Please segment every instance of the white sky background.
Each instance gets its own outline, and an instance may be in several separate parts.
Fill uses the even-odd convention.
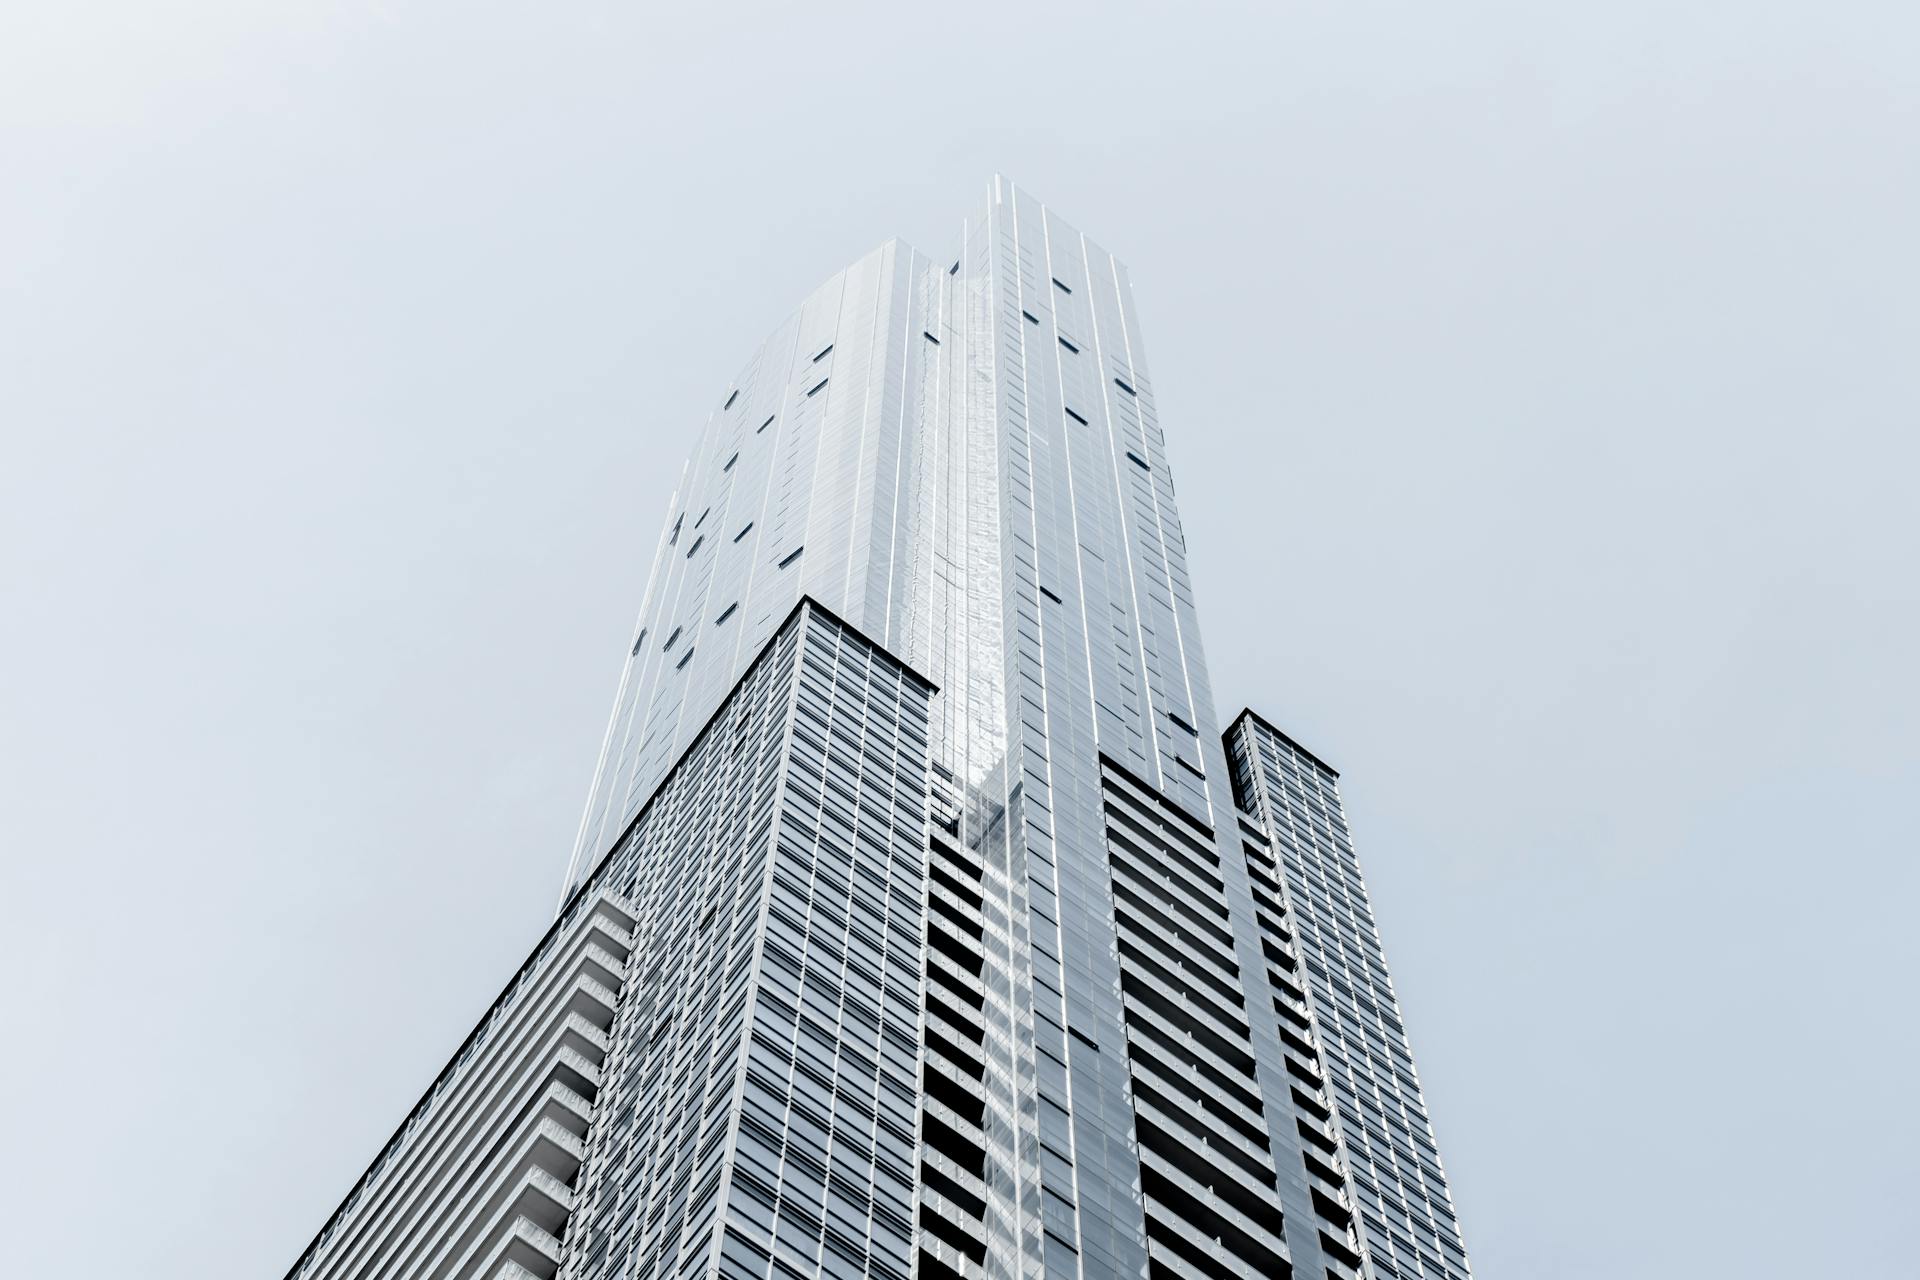
[[[1472,1255],[1484,1278],[1903,1275],[1920,1187],[1914,1083],[1920,560],[1920,9],[1899,3],[1302,3],[1162,16],[1107,6],[889,5],[647,15],[631,5],[400,4],[12,5],[0,19],[0,903],[0,1190],[17,1274],[254,1280],[285,1270],[543,928],[555,897],[669,490],[697,427],[751,348],[819,281],[892,233],[940,254],[996,169],[1033,190],[1133,267],[1222,712],[1250,703],[1338,766]]]

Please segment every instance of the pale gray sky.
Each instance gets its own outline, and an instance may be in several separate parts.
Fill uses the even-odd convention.
[[[540,932],[555,897],[667,495],[696,427],[741,359],[813,285],[889,234],[941,253],[996,169],[1031,189],[1133,266],[1222,712],[1250,703],[1338,765],[1476,1268],[1484,1278],[1904,1275],[1920,1185],[1915,1066],[1920,467],[1920,11],[1908,3],[1336,3],[1275,5],[805,5],[757,15],[596,4],[13,5],[0,20],[0,1026],[1,1190],[16,1273],[247,1280],[280,1275]]]

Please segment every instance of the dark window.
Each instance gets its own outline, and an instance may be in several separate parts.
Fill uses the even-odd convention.
[[[700,548],[704,541],[704,535],[700,535],[690,547],[686,554],[687,558],[691,558]]]
[[[756,434],[762,432],[768,427],[772,425],[777,415],[771,416],[756,429]]]
[[[1040,323],[1038,317],[1023,309],[1021,313],[1026,320],[1037,325]]]
[[[929,341],[936,345],[940,345],[940,340],[930,332],[923,331],[923,336]]]
[[[637,655],[647,636],[647,631],[643,628],[634,642],[631,652],[633,655]]]
[[[663,644],[663,652],[669,651],[682,633],[682,628],[676,627]]]
[[[1072,293],[1072,288],[1060,280],[1056,277],[1052,277],[1052,282],[1055,286],[1064,292],[1070,294]]]
[[[716,617],[715,621],[715,625],[721,625],[737,611],[738,605],[737,601],[731,604]]]
[[[688,663],[694,655],[696,649],[691,646],[676,664],[676,670],[683,669]]]
[[[729,472],[737,462],[739,455],[736,451],[723,466],[723,472]]]
[[[1129,450],[1127,453],[1127,457],[1143,469],[1150,469],[1150,464],[1143,458],[1133,451]]]
[[[784,568],[789,566],[800,558],[804,551],[804,547],[798,547],[778,562],[778,568]]]
[[[733,538],[733,542],[738,543],[753,527],[753,522],[749,521]]]
[[[833,349],[833,344],[830,343],[817,353],[812,359],[813,363],[817,363],[826,357]]]
[[[825,387],[828,383],[829,379],[823,379],[807,391],[806,396],[812,397]]]
[[[1080,414],[1070,407],[1066,407],[1065,412],[1067,416],[1084,425],[1088,425],[1088,420]]]
[[[1114,380],[1117,386],[1129,395],[1137,395],[1135,388],[1125,381],[1116,377]]]
[[[1058,340],[1061,346],[1065,348],[1070,352],[1079,353],[1080,348],[1062,335]]]
[[[731,392],[723,405],[723,409],[730,408],[737,398],[739,393],[737,389]]]

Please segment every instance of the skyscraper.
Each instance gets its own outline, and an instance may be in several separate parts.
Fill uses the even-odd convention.
[[[821,286],[716,396],[662,530],[555,922],[532,956],[290,1273],[290,1280],[372,1277],[966,1277],[1466,1277],[1468,1267],[1330,768],[1250,712],[1219,736],[1162,436],[1125,268],[1029,196],[997,179],[948,260],[887,243]]]

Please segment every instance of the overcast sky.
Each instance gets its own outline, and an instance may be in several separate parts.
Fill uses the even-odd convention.
[[[1920,580],[1920,10],[1908,3],[1299,3],[1245,7],[946,3],[643,14],[639,5],[390,4],[12,4],[0,18],[0,1134],[11,1270],[23,1275],[259,1280],[284,1271],[541,932],[556,896],[669,491],[702,417],[752,348],[816,284],[890,234],[940,254],[1000,170],[1132,265],[1221,712],[1251,704],[1337,766],[1476,1271],[1488,1279],[1909,1274],[1915,1202]]]

